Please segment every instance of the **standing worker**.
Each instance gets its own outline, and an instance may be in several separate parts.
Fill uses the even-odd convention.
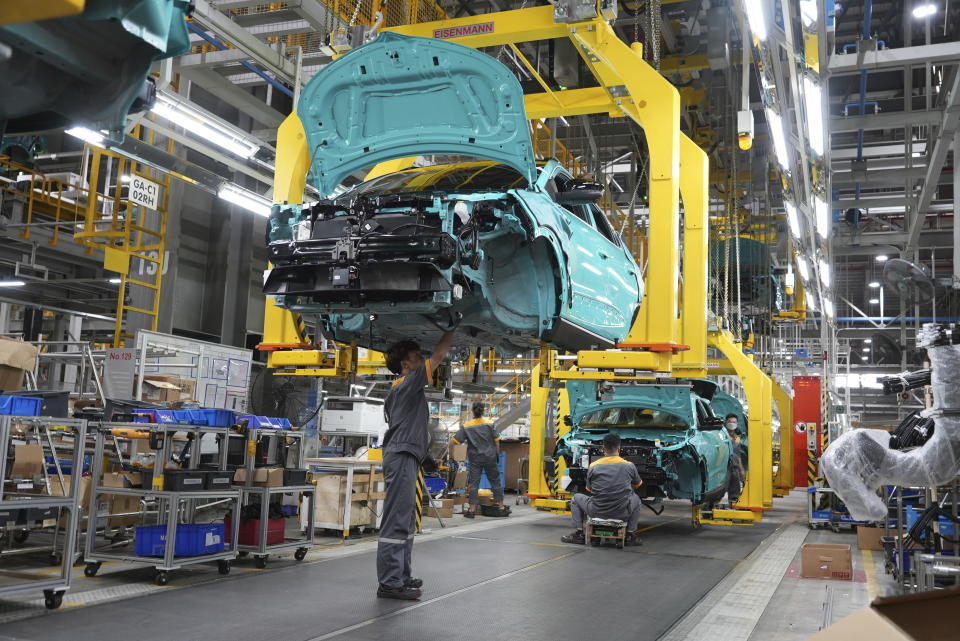
[[[601,518],[625,520],[627,524],[625,546],[641,546],[638,530],[642,503],[636,491],[642,484],[635,464],[620,457],[620,448],[621,440],[618,434],[609,433],[603,437],[603,448],[605,456],[592,462],[589,467],[586,478],[587,490],[592,496],[580,493],[573,495],[571,502],[571,518],[575,531],[560,538],[563,543],[585,544],[584,524],[587,518]]]
[[[386,354],[386,363],[391,372],[400,375],[393,383],[384,405],[384,412],[388,427],[383,440],[383,466],[386,489],[377,549],[378,597],[417,601],[421,595],[422,580],[411,576],[411,560],[415,527],[416,487],[421,463],[427,455],[430,442],[429,427],[429,410],[424,391],[424,386],[433,381],[433,372],[446,356],[453,340],[453,332],[445,332],[428,360],[424,360],[417,342],[410,340],[401,341],[390,347]]]
[[[730,413],[725,418],[725,425],[730,441],[731,446],[728,467],[728,479],[727,496],[731,509],[737,502],[741,494],[745,476],[745,472],[742,459],[741,440],[739,435],[737,415]]]
[[[469,510],[463,513],[466,518],[474,519],[479,501],[479,488],[481,474],[485,472],[493,493],[494,501],[500,516],[508,516],[509,510],[503,506],[504,492],[499,469],[500,445],[500,435],[493,422],[482,418],[486,407],[482,402],[478,401],[472,404],[473,419],[465,422],[451,440],[456,444],[467,443],[469,503]]]

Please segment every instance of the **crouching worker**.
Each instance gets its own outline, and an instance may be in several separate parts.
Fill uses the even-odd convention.
[[[604,458],[598,459],[591,463],[586,477],[588,495],[579,493],[574,495],[571,502],[572,522],[575,531],[561,538],[562,542],[583,544],[585,540],[583,527],[587,518],[619,519],[627,522],[626,545],[641,545],[637,531],[642,504],[635,490],[642,484],[635,465],[619,456],[621,438],[615,434],[607,434],[603,440]]]

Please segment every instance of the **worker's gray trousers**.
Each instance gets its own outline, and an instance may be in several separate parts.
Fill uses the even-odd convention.
[[[571,502],[571,521],[574,528],[582,529],[587,518],[599,518],[618,519],[627,521],[627,531],[632,532],[638,529],[642,504],[638,494],[631,492],[628,507],[620,513],[597,513],[593,505],[593,497],[580,493],[573,495]]]
[[[732,506],[737,502],[741,494],[744,480],[738,465],[731,463],[728,470],[728,479],[727,492],[729,504]]]
[[[475,462],[472,458],[468,463],[468,475],[469,505],[476,506],[479,502],[479,487],[481,479],[481,474],[485,472],[492,491],[495,503],[503,504],[504,495],[504,491],[501,479],[498,461],[497,459],[480,459]]]
[[[416,527],[415,522],[416,488],[419,472],[420,463],[414,455],[404,452],[385,453],[383,465],[386,494],[384,502],[379,535],[377,554],[377,569],[379,585],[389,588],[401,588],[411,576],[411,557]]]

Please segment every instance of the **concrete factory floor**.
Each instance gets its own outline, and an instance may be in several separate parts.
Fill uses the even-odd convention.
[[[644,516],[644,546],[622,550],[561,544],[560,536],[570,530],[567,517],[544,514],[519,506],[511,518],[467,520],[458,514],[441,529],[435,519],[424,519],[429,530],[416,538],[414,572],[426,582],[420,603],[375,599],[375,535],[345,542],[325,537],[301,564],[288,555],[272,557],[266,570],[255,569],[252,559],[237,560],[230,576],[219,576],[214,563],[171,572],[169,586],[153,585],[153,568],[106,562],[97,577],[87,578],[79,567],[60,611],[47,612],[37,594],[0,600],[0,641],[80,641],[130,637],[142,640],[267,641],[345,641],[458,639],[465,641],[492,639],[570,641],[601,638],[677,641],[799,641],[866,604],[870,598],[890,589],[882,585],[881,555],[859,551],[851,532],[811,531],[806,527],[804,493],[798,492],[777,502],[761,523],[751,526],[690,526],[690,506],[672,502],[661,516]],[[850,582],[799,579],[799,548],[804,541],[851,543],[854,551],[854,580]]]

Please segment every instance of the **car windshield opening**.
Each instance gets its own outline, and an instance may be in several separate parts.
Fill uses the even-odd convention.
[[[591,428],[645,428],[668,429],[686,429],[687,425],[685,421],[676,415],[656,409],[633,407],[617,407],[603,409],[586,415],[580,422],[580,427]]]
[[[430,166],[388,174],[366,181],[355,188],[355,194],[392,194],[439,191],[450,192],[471,192],[502,191],[527,188],[527,181],[521,173],[510,167],[499,163],[484,162],[480,163],[462,163]]]

